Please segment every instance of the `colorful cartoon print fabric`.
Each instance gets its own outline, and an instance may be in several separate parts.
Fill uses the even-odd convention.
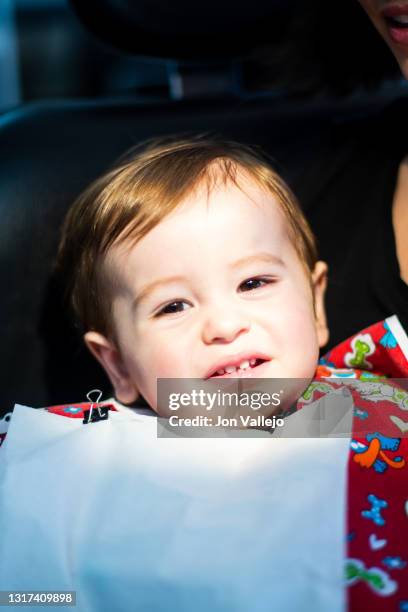
[[[354,404],[354,419],[348,470],[348,499],[346,537],[347,552],[345,566],[345,577],[348,593],[349,611],[356,612],[366,610],[372,612],[392,611],[399,612],[408,612],[408,383],[408,339],[395,316],[368,328],[337,346],[322,359],[317,373],[320,379],[313,382],[319,394],[323,393],[324,377],[348,379],[348,387],[353,396]],[[384,380],[385,376],[394,380]]]

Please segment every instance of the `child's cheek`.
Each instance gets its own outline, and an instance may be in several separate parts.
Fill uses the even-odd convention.
[[[285,332],[285,342],[287,349],[286,354],[289,355],[294,367],[294,376],[301,378],[312,376],[316,368],[319,353],[315,320],[313,310],[310,306],[306,304],[294,310],[288,318],[284,326]]]
[[[181,351],[177,351],[174,347],[167,345],[164,343],[152,352],[149,360],[151,364],[150,371],[155,373],[156,378],[174,378],[183,376],[183,371],[185,367],[183,369],[183,364],[186,360]]]

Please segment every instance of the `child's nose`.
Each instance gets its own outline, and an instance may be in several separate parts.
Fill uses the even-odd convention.
[[[241,334],[250,330],[250,320],[245,314],[237,311],[233,312],[222,309],[212,309],[206,318],[203,325],[202,334],[203,341],[207,344],[218,343],[227,343],[231,342]]]

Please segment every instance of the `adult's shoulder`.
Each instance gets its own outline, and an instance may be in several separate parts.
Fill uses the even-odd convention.
[[[408,133],[408,97],[403,97],[386,106],[381,114],[379,123],[380,131],[379,137],[381,138],[381,142],[390,146],[389,154],[402,154],[405,156],[408,152],[408,145],[407,141]]]
[[[408,95],[406,96],[400,97],[392,101],[386,105],[381,109],[381,114],[386,117],[387,117],[391,120],[400,117],[405,116],[406,120],[408,109]]]
[[[293,184],[294,189],[305,209],[307,211],[327,200],[327,194],[334,198],[344,189],[345,193],[349,193],[348,201],[353,202],[350,191],[367,182],[374,180],[385,161],[389,163],[391,159],[398,161],[407,154],[408,108],[408,98],[401,98],[391,102],[377,105],[366,110],[358,106],[353,110],[349,109],[333,115],[325,133],[317,146],[313,148]]]
[[[363,107],[345,115],[339,119],[333,118],[330,133],[331,144],[337,144],[343,149],[357,148],[356,153],[363,151],[367,153],[371,152],[371,157],[381,152],[388,156],[398,154],[402,151],[405,155],[407,147],[406,137],[408,133],[408,97],[403,97],[384,103],[379,103],[367,109]],[[390,148],[384,150],[385,145]]]

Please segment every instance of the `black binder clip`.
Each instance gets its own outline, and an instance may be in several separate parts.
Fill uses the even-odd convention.
[[[83,413],[84,415],[83,424],[87,424],[92,422],[96,422],[108,419],[109,410],[109,406],[94,406],[94,404],[97,404],[100,400],[102,396],[102,391],[95,389],[90,391],[87,395],[87,399],[91,404],[90,409],[84,410]],[[97,393],[98,395],[96,399],[92,399],[92,394],[94,394]]]

